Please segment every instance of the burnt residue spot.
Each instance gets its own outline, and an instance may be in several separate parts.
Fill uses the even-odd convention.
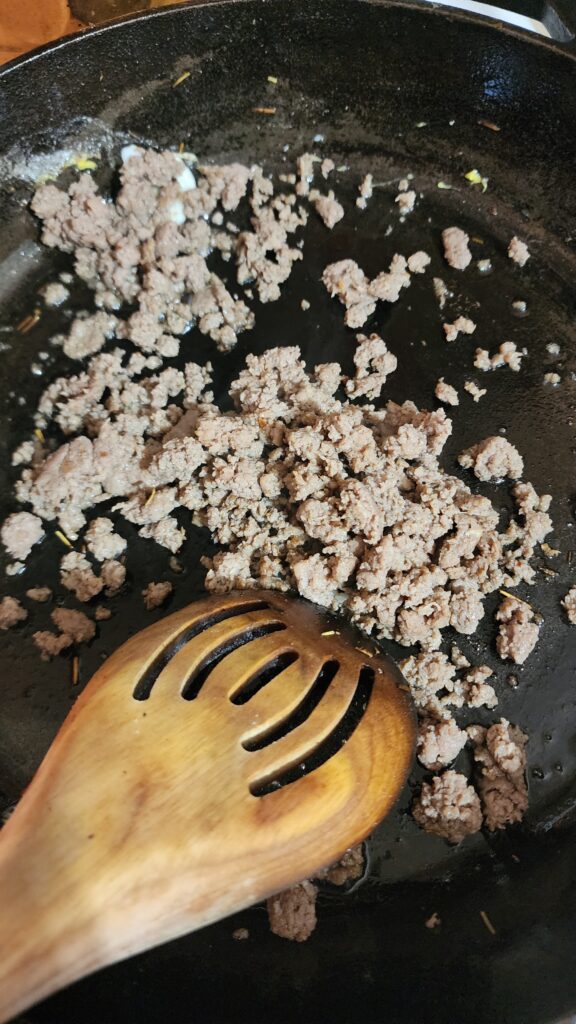
[[[202,661],[198,667],[187,680],[182,689],[181,696],[188,701],[195,699],[210,674],[229,654],[252,641],[279,631],[284,631],[287,627],[285,623],[279,622],[273,622],[249,629],[212,650]]]
[[[301,778],[312,773],[336,754],[348,742],[363,718],[372,693],[375,677],[374,669],[369,666],[363,666],[360,671],[357,687],[349,707],[336,727],[304,761],[262,781],[254,781],[250,787],[251,794],[257,797],[264,796]]]
[[[134,699],[140,701],[148,699],[154,685],[162,671],[183,646],[196,636],[222,621],[248,613],[267,609],[270,607],[267,602],[255,601],[235,605],[218,612],[209,614],[189,627],[185,627],[157,656],[144,674],[138,681],[133,692]]]
[[[248,751],[256,751],[276,741],[289,733],[305,722],[318,705],[336,676],[340,665],[337,660],[330,660],[323,665],[311,687],[298,707],[273,729],[257,739],[245,741],[242,746]]]

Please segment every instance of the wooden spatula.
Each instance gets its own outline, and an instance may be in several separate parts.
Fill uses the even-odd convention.
[[[99,968],[236,912],[310,875],[364,838],[388,812],[404,783],[413,749],[415,726],[397,668],[359,635],[327,620],[309,604],[274,593],[249,591],[209,598],[155,623],[127,642],[102,665],[71,711],[29,788],[0,835],[0,1021],[4,1021],[50,993]]]

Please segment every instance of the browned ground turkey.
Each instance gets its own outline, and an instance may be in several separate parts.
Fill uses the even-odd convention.
[[[52,590],[48,587],[34,587],[26,590],[26,596],[31,600],[41,603],[47,603],[52,597]]]
[[[418,825],[424,830],[445,839],[454,844],[459,843],[469,835],[479,831],[482,825],[482,814],[479,796],[464,775],[448,770],[439,776],[435,776],[430,783],[425,782],[418,797],[413,806],[412,813]]]
[[[142,594],[144,603],[146,610],[152,610],[163,605],[173,590],[173,584],[167,581],[161,582],[151,582],[143,589]]]
[[[442,233],[442,239],[444,247],[444,253],[447,263],[453,268],[459,270],[463,270],[467,268],[473,258],[468,246],[469,237],[463,230],[454,226],[444,230]]]
[[[530,257],[530,253],[526,244],[516,236],[513,236],[508,247],[508,254],[510,258],[522,268],[525,264]]]
[[[438,400],[444,404],[455,406],[459,405],[459,400],[457,390],[451,385],[447,384],[443,378],[439,378],[435,387],[435,395]]]
[[[495,619],[500,623],[498,636],[496,642],[497,651],[502,659],[508,658],[522,665],[534,648],[538,640],[540,626],[534,621],[534,612],[525,602],[521,602],[512,597],[506,597],[499,607]]]
[[[43,538],[45,532],[40,518],[26,511],[22,511],[9,515],[3,524],[0,533],[1,540],[10,555],[18,561],[24,561],[30,553],[33,546]]]
[[[26,620],[28,616],[28,612],[22,606],[18,600],[10,596],[6,596],[0,602],[0,629],[5,630],[10,629],[19,622]]]
[[[317,888],[309,881],[304,881],[268,899],[267,903],[268,917],[271,931],[280,937],[299,942],[304,941],[309,938],[317,925],[316,906]]]
[[[512,371],[518,372],[521,368],[521,363],[524,353],[518,350],[516,344],[512,342],[504,342],[499,347],[498,351],[491,357],[488,350],[478,348],[475,353],[474,366],[478,369],[487,371],[508,365]]]
[[[474,757],[476,764],[476,779],[486,825],[491,832],[521,820],[528,806],[528,793],[525,775],[526,767],[525,746],[528,738],[519,727],[511,725],[503,719],[486,729],[480,726],[469,726],[468,732],[473,744]]]
[[[314,189],[314,173],[330,174],[335,164],[306,153],[297,160],[297,175],[283,174],[281,193],[258,165],[189,166],[182,156],[126,147],[118,194],[110,202],[86,174],[64,193],[51,184],[40,186],[33,203],[47,244],[73,254],[78,275],[94,293],[95,312],[79,314],[58,342],[70,358],[84,360],[77,372],[50,384],[39,402],[36,436],[21,443],[12,459],[22,469],[15,496],[32,510],[8,518],[1,530],[16,573],[53,520],[75,546],[61,558],[61,583],[79,602],[94,602],[117,593],[125,581],[123,520],[146,540],[178,553],[194,526],[207,527],[217,551],[205,560],[207,590],[259,587],[293,590],[333,610],[346,613],[365,631],[417,648],[401,665],[419,711],[419,760],[433,772],[451,764],[468,738],[453,716],[461,708],[494,708],[498,698],[487,665],[474,666],[453,646],[451,660],[438,650],[446,627],[471,636],[483,616],[485,597],[503,587],[532,582],[534,549],[550,531],[549,496],[539,496],[528,482],[514,485],[517,513],[503,530],[497,507],[442,468],[439,461],[453,425],[443,410],[420,410],[410,401],[372,406],[398,362],[381,337],[358,335],[351,379],[334,362],[307,369],[295,345],[251,356],[230,389],[235,411],[221,413],[210,390],[212,367],[188,361],[181,370],[163,363],[179,353],[181,338],[194,323],[225,352],[254,324],[254,311],[209,268],[205,260],[212,249],[232,265],[249,301],[274,302],[302,252],[298,236],[311,204],[329,229],[345,214],[335,195]],[[361,327],[381,302],[397,303],[414,274],[425,273],[431,258],[420,250],[407,257],[396,252],[388,268],[370,279],[351,258],[326,266],[322,279],[330,294],[343,304],[348,327]],[[490,829],[523,813],[521,780],[506,751],[511,744],[522,745],[503,720],[500,732],[471,733],[486,823]],[[413,812],[421,826],[456,843],[482,825],[479,799],[462,775],[447,770],[424,785]],[[491,436],[462,454],[459,461],[483,481],[521,478],[522,456],[504,438]],[[305,939],[315,923],[315,886],[307,881],[270,901],[277,933]],[[95,622],[77,610],[56,608],[51,616],[59,632],[36,632],[34,641],[46,658],[94,637]],[[525,660],[538,627],[520,604],[500,606],[498,646],[502,656]],[[472,260],[466,233],[454,226],[443,232],[446,261],[455,269],[464,270]],[[338,885],[363,873],[362,851],[358,847],[321,875]],[[495,356],[477,349],[477,368],[520,367],[521,352],[505,341]],[[143,598],[156,606],[169,595],[170,583],[151,583]],[[444,327],[448,338],[474,331],[474,322],[462,316]],[[416,197],[405,180],[397,198],[401,214],[411,211]],[[242,202],[249,212],[250,226],[242,231],[229,219]],[[457,403],[459,396],[442,380],[436,385],[439,400]],[[434,289],[441,309],[451,294],[443,280],[434,277]],[[360,187],[359,207],[372,195],[373,179],[368,174]],[[528,256],[518,239],[511,240],[512,258]],[[464,386],[476,400],[485,392],[469,381]],[[110,610],[98,604],[91,615],[102,621]],[[126,302],[133,308],[127,321],[117,315]],[[113,344],[113,336],[127,343],[128,353]],[[94,515],[105,501],[106,516]],[[55,301],[67,298],[56,287]],[[65,441],[52,448],[55,434]]]
[[[572,624],[576,624],[576,587],[572,587],[561,601],[562,605],[566,612],[568,619]]]
[[[446,341],[451,342],[455,340],[458,336],[461,333],[469,335],[474,333],[477,325],[469,318],[459,315],[453,323],[446,323],[442,326],[446,337]]]

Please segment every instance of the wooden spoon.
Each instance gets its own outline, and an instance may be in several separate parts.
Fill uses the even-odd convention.
[[[26,793],[0,835],[0,1021],[5,1021],[40,999],[95,970],[245,908],[319,870],[368,835],[390,809],[405,780],[413,751],[414,723],[398,669],[361,636],[326,618],[305,602],[267,592],[247,591],[209,598],[155,623],[128,641],[103,664],[73,707]]]

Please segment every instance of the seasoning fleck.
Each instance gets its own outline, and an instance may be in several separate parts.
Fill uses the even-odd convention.
[[[424,923],[426,928],[431,930],[439,927],[441,923],[441,919],[437,912],[434,912]]]
[[[45,436],[43,432],[39,427],[34,430],[34,434],[41,444],[45,444]]]
[[[277,107],[252,107],[253,112],[265,115],[269,115],[271,116],[276,114]]]
[[[55,535],[63,544],[69,548],[74,548],[71,542],[65,534],[60,530],[56,530]]]
[[[481,126],[485,128],[494,132],[501,132],[501,127],[494,123],[483,119],[479,119],[477,123]]]
[[[41,312],[39,309],[35,309],[33,313],[27,316],[17,325],[16,330],[20,333],[24,334],[29,332],[38,322],[41,316]]]
[[[74,686],[78,684],[79,680],[79,656],[74,656],[72,663],[72,685]]]
[[[172,88],[176,88],[183,83],[186,79],[190,77],[191,71],[188,70],[182,73],[173,83]]]
[[[482,920],[485,926],[492,936],[496,936],[497,932],[488,915],[483,909],[479,912]]]
[[[276,76],[268,75],[267,77],[267,81],[271,84],[277,85],[276,84],[278,83],[278,79]]]

